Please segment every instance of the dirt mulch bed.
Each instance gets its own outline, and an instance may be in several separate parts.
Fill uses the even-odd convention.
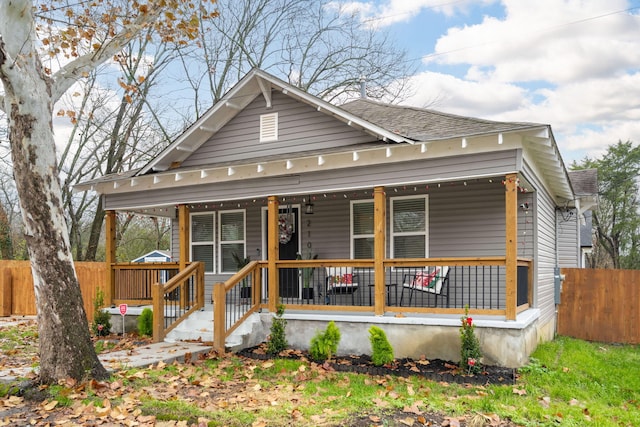
[[[483,373],[476,375],[469,375],[460,369],[456,363],[435,359],[428,360],[424,359],[416,360],[406,358],[397,360],[392,364],[381,366],[374,366],[369,355],[350,355],[333,358],[330,362],[324,362],[323,367],[338,371],[359,373],[382,376],[391,375],[404,377],[419,376],[432,381],[452,383],[484,385],[491,384],[508,385],[515,384],[517,377],[517,369],[492,366],[483,366]],[[261,360],[266,360],[275,357],[266,352],[266,343],[242,350],[236,354],[244,357]],[[313,360],[307,352],[287,349],[280,353],[277,357],[309,361]]]

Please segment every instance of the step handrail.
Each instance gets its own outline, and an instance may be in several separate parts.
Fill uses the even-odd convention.
[[[261,295],[262,269],[268,264],[264,261],[252,261],[223,283],[218,283],[214,284],[213,293],[213,325],[214,329],[213,348],[219,351],[224,351],[226,340],[233,331],[238,327],[252,314],[258,311],[261,306]],[[229,294],[240,295],[239,290],[235,290],[235,288],[247,283],[248,279],[251,289],[249,301],[242,309],[231,312],[227,315],[227,302]]]
[[[154,314],[163,314],[153,316],[153,341],[158,342],[162,341],[166,335],[183,321],[192,313],[204,307],[204,262],[192,262],[187,267],[172,278],[166,284],[156,283],[152,285],[152,301]],[[195,295],[189,292],[189,285],[191,280],[193,280],[195,291]],[[172,300],[171,295],[178,295],[178,303],[166,303]]]

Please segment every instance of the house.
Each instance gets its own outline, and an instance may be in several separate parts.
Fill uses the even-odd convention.
[[[162,250],[154,250],[143,255],[132,260],[131,262],[135,263],[146,262],[171,262],[171,255],[169,252]]]
[[[107,263],[115,268],[115,211],[172,218],[172,254],[180,273],[155,294],[153,311],[165,312],[165,328],[159,324],[153,335],[161,340],[176,323],[213,299],[215,346],[225,346],[225,339],[242,323],[258,319],[247,345],[266,338],[271,317],[280,301],[286,306],[287,338],[291,346],[305,348],[314,332],[334,319],[344,334],[339,352],[369,352],[367,328],[373,323],[385,329],[398,357],[428,356],[455,360],[459,357],[459,324],[466,307],[474,318],[486,362],[510,367],[524,364],[538,343],[554,337],[556,317],[555,298],[561,283],[557,268],[579,266],[578,221],[560,223],[566,215],[581,216],[581,198],[575,194],[549,125],[490,121],[360,99],[336,107],[255,68],[158,156],[142,168],[82,183],[77,189],[101,193],[106,211]],[[122,298],[114,272],[107,283],[107,296],[113,304]],[[168,302],[164,297],[183,286],[180,301]],[[236,259],[252,259],[246,267],[237,264]]]
[[[579,210],[583,215],[577,219],[579,222],[579,243],[581,250],[579,267],[585,268],[590,266],[589,260],[592,255],[593,245],[593,233],[592,208],[597,205],[598,188],[597,177],[597,169],[584,169],[569,171],[569,177],[577,199],[581,201],[581,206]]]

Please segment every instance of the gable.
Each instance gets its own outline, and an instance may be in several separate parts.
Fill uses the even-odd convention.
[[[188,168],[289,154],[302,153],[376,141],[374,137],[302,102],[296,100],[280,92],[272,92],[271,108],[268,108],[263,98],[258,96],[246,107],[186,159],[182,162],[181,167]],[[261,139],[261,119],[264,124],[264,115],[275,115],[277,120],[275,131],[278,137]]]

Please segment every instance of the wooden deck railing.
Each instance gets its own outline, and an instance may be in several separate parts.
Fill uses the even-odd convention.
[[[152,285],[156,283],[166,283],[179,272],[179,263],[171,262],[173,263],[117,263],[112,265],[114,272],[113,299],[112,303],[117,305],[124,303],[131,305],[146,305],[151,304],[152,296]]]
[[[383,312],[462,314],[467,306],[471,313],[503,316],[507,316],[506,257],[475,257],[471,258],[441,258],[385,259],[383,263],[384,269],[384,283],[377,287],[374,278],[374,260],[280,260],[275,263],[278,273],[279,283],[276,289],[279,301],[286,305],[288,310],[311,310],[365,312],[374,312],[377,299],[382,299]],[[227,281],[214,285],[214,345],[222,350],[226,339],[236,327],[252,313],[263,307],[268,307],[266,287],[266,275],[267,261],[254,261]],[[523,311],[531,305],[533,276],[532,260],[518,259],[517,306],[514,311]],[[419,291],[411,288],[411,283],[416,274],[435,267],[449,271],[446,280],[437,292]]]
[[[154,342],[162,341],[166,335],[170,331],[195,311],[204,307],[204,264],[200,262],[193,262],[173,277],[166,283],[156,283],[151,286],[153,313],[153,338]]]

